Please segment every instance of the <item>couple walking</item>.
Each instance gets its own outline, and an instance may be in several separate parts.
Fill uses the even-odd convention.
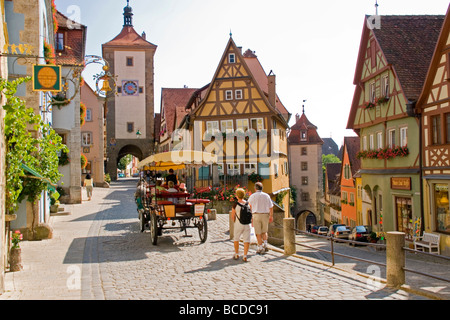
[[[257,240],[257,253],[260,254],[267,252],[268,225],[273,221],[273,204],[269,195],[263,191],[263,186],[261,182],[257,182],[255,185],[255,192],[249,197],[248,201],[252,214],[252,222],[249,224],[242,224],[240,221],[240,215],[243,208],[242,206],[247,202],[244,200],[245,192],[242,188],[236,190],[237,203],[233,206],[231,219],[234,221],[234,245],[235,253],[233,258],[236,260],[239,259],[239,242],[242,235],[244,243],[244,252],[243,261],[247,262],[247,257],[250,241],[251,225],[253,224]]]

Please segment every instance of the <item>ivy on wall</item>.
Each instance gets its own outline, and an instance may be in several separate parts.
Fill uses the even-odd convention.
[[[47,189],[48,182],[55,184],[61,177],[58,168],[59,159],[57,154],[61,151],[68,152],[67,146],[64,145],[60,136],[55,132],[51,126],[43,122],[40,116],[35,114],[32,108],[28,108],[23,100],[15,96],[18,86],[23,83],[30,80],[30,77],[18,79],[10,82],[7,80],[0,78],[0,92],[6,98],[6,102],[3,107],[5,111],[4,125],[6,148],[6,207],[9,213],[13,213],[17,208],[18,204],[24,199],[33,202],[39,199],[43,191]],[[35,171],[44,178],[36,179],[24,171],[22,164],[26,165]],[[32,127],[33,132],[29,131]]]

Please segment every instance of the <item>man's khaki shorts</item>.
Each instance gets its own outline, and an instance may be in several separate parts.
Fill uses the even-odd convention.
[[[268,228],[270,216],[269,213],[254,213],[253,216],[253,225],[255,230],[255,234],[257,235],[262,234],[268,232]]]

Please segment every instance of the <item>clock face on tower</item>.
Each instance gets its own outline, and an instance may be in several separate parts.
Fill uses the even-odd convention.
[[[135,96],[139,94],[139,85],[137,80],[126,80],[122,81],[122,95],[129,96]]]

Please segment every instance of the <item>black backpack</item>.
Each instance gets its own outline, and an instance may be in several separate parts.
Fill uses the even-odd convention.
[[[249,205],[247,201],[245,204],[242,204],[238,202],[236,202],[241,208],[239,218],[237,214],[236,216],[242,225],[246,225],[251,223],[252,221],[252,213]]]

